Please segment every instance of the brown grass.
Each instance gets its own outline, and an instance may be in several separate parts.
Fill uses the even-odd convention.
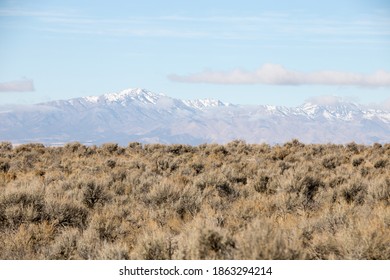
[[[294,140],[283,145],[247,144],[242,141],[235,141],[225,145],[205,144],[197,146],[130,143],[126,148],[109,142],[99,147],[71,143],[61,147],[46,147],[40,144],[29,144],[13,147],[10,143],[0,142],[0,259],[390,259],[390,144],[365,146],[352,143],[345,145],[306,145]]]

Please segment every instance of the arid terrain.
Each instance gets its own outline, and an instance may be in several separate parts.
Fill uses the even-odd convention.
[[[69,143],[62,147],[46,147],[41,144],[26,144],[14,147],[8,142],[0,142],[0,259],[390,259],[390,144],[359,145],[354,143],[339,145],[302,144],[296,139],[282,145],[250,144],[237,140],[224,145],[206,144],[196,146],[129,143],[125,148],[111,142],[100,146],[85,146],[79,143]]]

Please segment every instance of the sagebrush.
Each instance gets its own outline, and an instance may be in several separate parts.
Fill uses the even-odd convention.
[[[390,259],[390,144],[359,145],[354,143],[343,145],[302,144],[297,139],[282,145],[249,144],[238,140],[224,145],[206,144],[197,146],[130,143],[126,148],[112,142],[100,146],[86,146],[79,143],[69,143],[62,147],[46,147],[40,144],[26,144],[15,147],[6,142],[0,143],[0,259]]]

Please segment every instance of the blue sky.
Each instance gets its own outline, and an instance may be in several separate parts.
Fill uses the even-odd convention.
[[[390,104],[390,1],[381,0],[275,1],[134,1],[14,1],[0,0],[0,104],[26,104],[91,95],[97,95],[129,88],[141,87],[177,98],[189,99],[210,97],[233,103],[246,104],[266,104],[296,106],[308,99],[321,100],[322,96],[336,96],[362,103]]]

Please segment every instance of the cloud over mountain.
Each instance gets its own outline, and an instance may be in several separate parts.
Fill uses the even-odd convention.
[[[21,79],[23,80],[18,80],[0,83],[0,92],[28,92],[36,90],[34,88],[34,86],[33,81],[28,79]]]
[[[176,82],[191,83],[231,84],[257,84],[280,85],[316,85],[351,86],[376,87],[390,87],[390,73],[383,70],[379,70],[371,74],[364,74],[358,73],[327,70],[323,71],[304,72],[286,69],[284,66],[276,64],[265,64],[255,71],[247,71],[236,69],[228,72],[207,70],[198,73],[187,75],[181,75],[173,74],[168,76],[169,79]]]

